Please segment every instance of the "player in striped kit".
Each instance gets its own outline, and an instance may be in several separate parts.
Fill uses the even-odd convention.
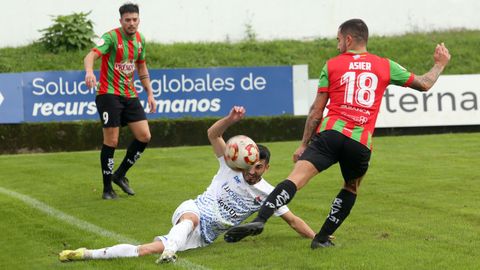
[[[100,157],[103,180],[103,199],[116,199],[117,195],[111,186],[112,179],[127,195],[135,195],[134,191],[130,188],[128,180],[125,176],[130,167],[134,164],[143,152],[151,137],[150,131],[144,110],[138,99],[138,95],[133,83],[135,69],[137,69],[139,78],[148,95],[148,104],[151,112],[155,112],[156,104],[151,87],[146,61],[145,37],[137,31],[140,20],[138,5],[128,3],[121,6],[119,10],[121,27],[105,33],[95,47],[87,55],[84,60],[84,64],[86,73],[85,80],[87,87],[91,88],[97,85],[97,81],[93,71],[94,61],[101,57],[100,80],[97,90],[96,103],[99,115],[103,125],[103,144]],[[120,126],[128,125],[135,138],[128,147],[126,155],[117,170],[113,173],[114,161],[114,154],[118,141]]]
[[[337,36],[339,55],[329,60],[321,71],[318,92],[307,119],[301,144],[292,157],[296,163],[290,175],[273,190],[260,210],[258,216],[252,222],[234,227],[225,233],[225,241],[236,242],[247,236],[261,233],[266,222],[275,210],[289,203],[297,191],[309,182],[317,174],[338,162],[344,179],[344,185],[332,203],[330,212],[322,227],[311,243],[311,249],[333,246],[332,235],[347,217],[355,202],[359,185],[368,168],[371,152],[373,133],[382,98],[387,86],[391,84],[412,88],[421,91],[427,91],[433,86],[450,59],[450,54],[444,44],[438,44],[433,55],[434,65],[426,74],[419,76],[409,72],[394,61],[367,52],[368,30],[367,26],[361,19],[351,19],[340,25]],[[325,106],[329,112],[323,118]]]
[[[236,106],[231,109],[229,115],[215,122],[208,130],[208,138],[219,163],[219,168],[211,183],[204,192],[195,199],[183,202],[175,211],[172,217],[172,227],[169,233],[163,236],[157,236],[152,243],[140,245],[121,244],[116,246],[93,250],[82,248],[75,250],[64,250],[58,255],[61,262],[90,259],[106,259],[124,257],[135,257],[153,254],[162,253],[156,263],[175,262],[177,257],[176,252],[206,246],[212,243],[221,234],[231,227],[239,224],[259,209],[261,205],[273,188],[270,184],[263,179],[262,175],[269,168],[270,152],[265,146],[259,145],[260,159],[249,171],[235,171],[228,167],[223,157],[226,145],[222,135],[228,127],[242,119],[245,113],[245,108]],[[291,228],[304,237],[312,239],[316,233],[301,219],[295,215],[285,206],[275,210],[275,215],[279,216],[289,224]]]

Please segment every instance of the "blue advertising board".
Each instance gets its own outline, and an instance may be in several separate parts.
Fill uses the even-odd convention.
[[[156,113],[147,114],[147,118],[166,118],[220,116],[226,115],[234,104],[246,107],[248,116],[269,116],[287,114],[293,114],[293,74],[291,66],[274,67],[205,68],[183,69],[150,69],[151,84],[157,104]],[[8,111],[8,118],[3,113],[0,117],[0,123],[29,122],[69,121],[91,119],[98,119],[95,103],[95,89],[88,89],[84,83],[84,71],[71,71],[67,72],[34,72],[11,74],[0,74],[0,92],[8,96],[0,107],[0,112]],[[145,111],[149,111],[146,93],[140,81],[135,79],[134,83]],[[98,71],[96,75],[98,80]]]
[[[22,75],[17,73],[15,74],[0,74],[0,123],[18,123],[24,120],[23,110],[23,94],[21,82]]]

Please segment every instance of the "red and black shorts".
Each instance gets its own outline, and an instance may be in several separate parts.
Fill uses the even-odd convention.
[[[328,168],[332,165],[338,162],[340,166],[343,178],[347,182],[363,176],[367,171],[371,154],[371,150],[364,145],[334,130],[326,130],[315,135],[305,151],[299,159],[311,162],[316,168],[320,172]]]
[[[101,95],[97,95],[95,100],[100,119],[104,127],[118,127],[127,125],[128,123],[135,122],[147,119],[145,112],[138,98],[127,98],[127,97],[110,94],[103,94]]]

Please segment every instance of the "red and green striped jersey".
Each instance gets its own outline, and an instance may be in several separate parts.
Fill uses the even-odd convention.
[[[141,63],[145,61],[146,52],[145,47],[145,38],[138,32],[131,37],[127,36],[124,32],[122,28],[117,28],[106,33],[102,36],[96,47],[92,49],[95,53],[102,57],[99,85],[97,89],[97,94],[111,94],[128,97],[137,97],[138,95],[133,83],[135,67],[135,63]]]
[[[414,78],[414,74],[408,71],[394,61],[368,53],[357,53],[350,51],[328,60],[326,64],[321,71],[318,92],[327,92],[329,95],[328,113],[317,128],[317,133],[326,130],[335,130],[363,144],[371,150],[372,142],[372,136],[375,128],[375,124],[385,90],[389,84],[393,84],[406,87],[410,85]]]

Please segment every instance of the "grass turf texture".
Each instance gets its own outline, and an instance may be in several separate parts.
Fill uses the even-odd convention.
[[[223,42],[213,43],[186,43],[166,44],[150,43],[146,36],[148,42],[147,55],[147,61],[149,68],[197,68],[227,66],[267,66],[309,64],[309,79],[317,79],[324,64],[327,59],[337,55],[336,42],[335,38],[321,39],[310,41],[281,40],[275,41],[248,41],[236,43]],[[480,54],[475,53],[480,42],[480,31],[458,31],[423,33],[412,33],[400,36],[381,37],[373,35],[369,39],[368,48],[370,52],[392,59],[416,74],[422,74],[428,71],[434,63],[432,57],[436,43],[444,42],[449,49],[452,59],[443,74],[476,74],[480,69]],[[52,53],[39,44],[32,44],[16,48],[0,48],[0,73],[57,70],[83,70],[83,59],[89,50]],[[96,61],[96,69],[99,69],[100,61]]]
[[[272,218],[261,235],[233,244],[226,243],[220,238],[209,247],[179,253],[179,261],[185,260],[212,269],[476,269],[480,263],[478,252],[480,248],[480,207],[478,182],[480,142],[478,133],[418,136],[380,137],[375,139],[371,165],[360,190],[360,194],[350,216],[337,232],[336,247],[312,251],[309,247],[311,241],[301,238],[279,218]],[[67,214],[140,242],[149,242],[154,236],[167,233],[170,228],[171,215],[179,203],[204,191],[218,167],[210,146],[148,149],[129,174],[132,186],[138,194],[130,198],[119,191],[120,199],[112,201],[101,201],[101,184],[98,152],[80,152],[0,156],[0,187],[27,195]],[[118,244],[115,240],[90,233],[45,214],[10,196],[0,193],[0,229],[3,243],[0,247],[0,269],[159,269],[154,263],[156,255],[133,259],[61,263],[57,259],[57,253],[63,249],[83,247],[97,248]],[[338,166],[334,166],[320,174],[298,193],[289,207],[317,231],[325,218],[332,200],[338,192],[342,182]],[[266,143],[272,152],[271,169],[264,177],[273,184],[282,181],[292,168],[291,155],[297,146],[297,142]],[[116,160],[118,165],[125,152],[118,149]],[[179,269],[179,266],[161,265],[162,269]]]

